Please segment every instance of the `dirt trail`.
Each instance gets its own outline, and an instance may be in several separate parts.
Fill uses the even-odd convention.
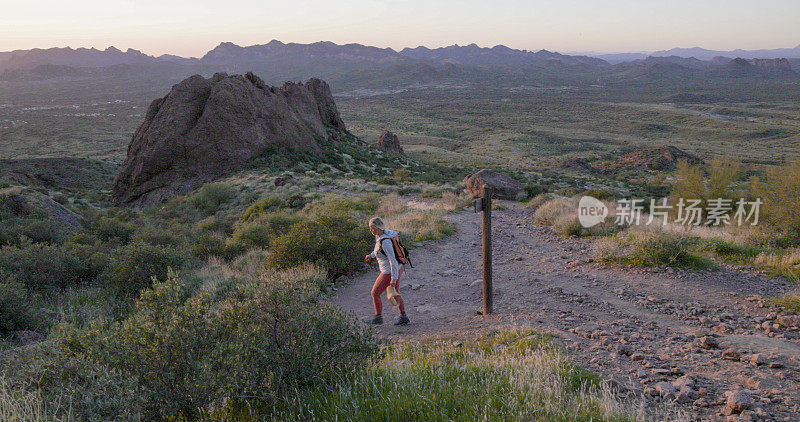
[[[547,227],[531,224],[532,209],[509,202],[506,210],[493,211],[495,314],[486,318],[475,313],[481,307],[480,216],[467,211],[449,216],[457,228],[454,235],[411,251],[415,267],[401,278],[401,289],[412,324],[405,327],[393,327],[390,318],[377,331],[399,341],[429,336],[466,335],[494,326],[525,325],[558,337],[577,364],[610,377],[629,390],[640,391],[655,401],[672,400],[698,420],[725,420],[732,409],[726,406],[726,391],[745,390],[753,400],[748,409],[728,419],[800,420],[800,332],[776,324],[768,308],[759,308],[760,297],[782,292],[790,287],[786,281],[735,268],[722,268],[714,271],[648,270],[608,267],[591,262],[590,241],[583,239],[560,239]],[[336,292],[335,301],[361,317],[372,315],[369,292],[377,272],[357,276]],[[386,304],[384,317],[393,317],[394,311]]]

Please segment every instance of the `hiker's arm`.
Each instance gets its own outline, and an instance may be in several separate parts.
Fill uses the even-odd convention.
[[[391,271],[391,279],[392,284],[397,284],[399,277],[399,273],[400,265],[396,258],[392,240],[390,239],[382,239],[383,250],[389,260]]]

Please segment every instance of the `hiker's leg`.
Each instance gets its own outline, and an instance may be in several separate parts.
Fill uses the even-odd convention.
[[[398,308],[401,313],[401,314],[405,314],[405,308],[404,303],[402,296],[402,295],[397,297]],[[396,287],[396,289],[400,294],[400,285],[399,281],[404,271],[404,266],[401,266],[399,270],[398,277],[398,283]]]
[[[377,315],[381,315],[382,311],[382,301],[381,294],[384,292],[391,282],[391,274],[380,274],[377,278],[372,289],[371,293],[376,316]]]

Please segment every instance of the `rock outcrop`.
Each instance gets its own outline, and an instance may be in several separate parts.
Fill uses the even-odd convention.
[[[4,214],[8,214],[19,217],[36,218],[51,220],[59,224],[60,227],[68,231],[81,229],[83,218],[68,209],[48,196],[33,189],[21,186],[13,186],[4,189],[0,189],[0,211]]]
[[[629,153],[610,163],[606,166],[606,170],[614,171],[627,170],[658,170],[667,171],[675,169],[678,161],[685,160],[691,164],[698,164],[703,162],[701,159],[680,149],[673,146],[665,146],[663,147],[638,149]]]
[[[138,206],[162,202],[178,194],[182,194],[220,175],[245,168],[255,157],[277,150],[288,149],[320,152],[322,140],[334,139],[347,130],[340,117],[328,86],[323,80],[311,79],[304,84],[288,82],[281,87],[270,87],[252,73],[241,75],[217,74],[207,79],[199,75],[192,76],[173,86],[169,94],[152,102],[142,123],[136,131],[128,148],[127,157],[113,187],[114,204]]]
[[[398,137],[393,133],[389,131],[384,131],[378,140],[377,144],[381,149],[393,152],[399,153],[403,153],[403,150],[400,144]]]
[[[494,193],[493,198],[514,200],[525,189],[519,182],[512,178],[496,171],[487,169],[483,169],[478,172],[464,178],[464,182],[470,194],[474,197],[481,197],[484,185],[493,188]]]

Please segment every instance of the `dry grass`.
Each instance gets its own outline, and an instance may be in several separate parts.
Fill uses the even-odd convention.
[[[662,406],[648,408],[640,398],[619,399],[608,385],[593,374],[576,367],[543,336],[529,330],[516,328],[497,332],[493,335],[476,338],[461,338],[459,342],[446,338],[398,343],[386,348],[386,357],[375,367],[331,387],[287,396],[275,418],[282,420],[345,420],[362,421],[385,420],[468,420],[472,421],[517,420],[684,420],[684,415]]]
[[[4,376],[0,376],[0,420],[5,421],[34,422],[54,420],[49,413],[40,394],[36,391],[31,392],[21,388],[17,388],[10,386]],[[73,420],[69,417],[64,420]]]
[[[572,199],[561,197],[556,197],[541,204],[534,213],[533,220],[536,224],[553,225],[561,216],[568,215],[577,216],[577,203]]]

